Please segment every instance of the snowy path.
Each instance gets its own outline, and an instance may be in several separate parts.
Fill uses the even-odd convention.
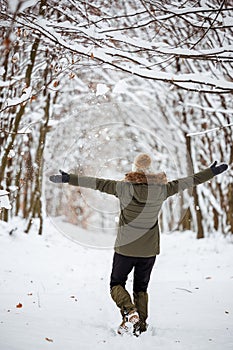
[[[67,349],[72,350],[101,349],[122,350],[131,347],[135,350],[141,349],[180,350],[233,350],[233,245],[221,237],[196,241],[194,236],[188,232],[162,236],[162,252],[157,261],[150,285],[150,326],[149,331],[138,338],[132,337],[121,337],[113,334],[120,321],[120,315],[109,295],[109,278],[112,260],[112,250],[108,249],[104,250],[85,248],[69,240],[57,232],[55,228],[48,223],[47,234],[41,237],[32,234],[26,235],[18,231],[9,236],[7,232],[7,225],[0,221],[0,350],[44,350],[48,349],[61,350]],[[128,282],[128,287],[131,291],[131,277]]]

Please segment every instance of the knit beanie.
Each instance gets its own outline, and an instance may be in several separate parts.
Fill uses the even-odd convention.
[[[132,171],[135,172],[150,173],[152,172],[151,165],[152,160],[148,154],[142,153],[135,157],[132,167]]]

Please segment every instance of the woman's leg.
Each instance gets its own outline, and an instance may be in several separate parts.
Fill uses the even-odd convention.
[[[145,322],[148,317],[148,293],[146,292],[135,292],[133,293],[135,308],[136,306],[139,316],[140,320],[144,322]]]
[[[117,253],[114,254],[110,285],[112,298],[120,309],[123,317],[125,313],[131,312],[130,311],[135,309],[135,305],[132,302],[131,298],[129,294],[125,288],[126,280],[127,282],[128,275],[132,270],[134,266],[135,262],[135,258],[131,257],[124,256]]]
[[[134,303],[137,310],[138,311],[141,323],[141,331],[145,331],[146,329],[146,320],[148,317],[148,297],[147,288],[149,283],[151,272],[153,268],[155,261],[156,257],[152,257],[148,258],[138,258],[135,266],[134,275]]]
[[[146,292],[149,283],[150,277],[156,258],[156,256],[152,257],[146,258],[137,258],[136,265],[135,263],[134,278],[134,283],[133,288],[134,292],[138,293],[139,292]]]

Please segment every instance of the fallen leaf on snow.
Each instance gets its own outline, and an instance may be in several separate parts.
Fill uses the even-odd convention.
[[[46,337],[45,340],[49,342],[53,342],[53,339],[49,338]]]
[[[16,308],[22,308],[23,305],[20,303],[19,302],[16,306]]]

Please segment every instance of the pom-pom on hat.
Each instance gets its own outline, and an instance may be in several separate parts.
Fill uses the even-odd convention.
[[[135,157],[132,167],[132,171],[134,172],[151,173],[152,171],[151,166],[151,162],[152,162],[151,158],[148,154],[142,153]]]

